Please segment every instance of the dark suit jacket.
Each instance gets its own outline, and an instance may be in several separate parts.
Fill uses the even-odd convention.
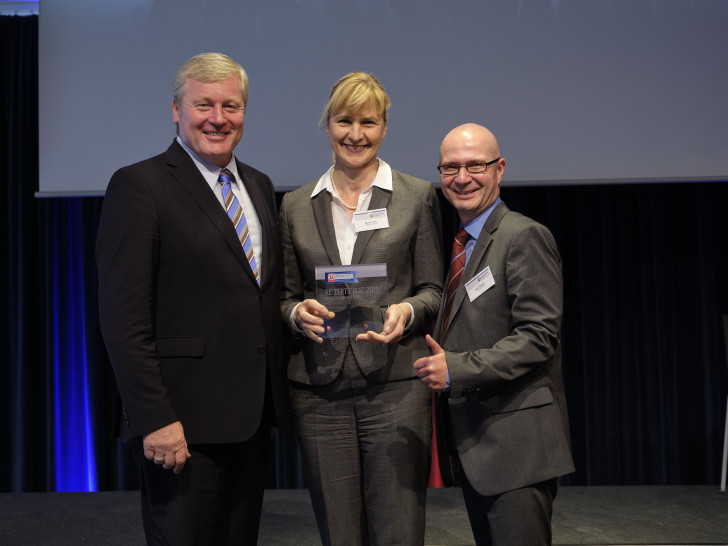
[[[102,332],[115,373],[122,403],[121,437],[128,442],[178,420],[183,426],[188,443],[224,443],[245,441],[258,429],[263,415],[268,371],[275,408],[280,420],[286,415],[287,394],[284,374],[279,300],[281,259],[274,191],[268,176],[238,161],[237,167],[258,215],[262,227],[263,255],[261,287],[256,282],[229,217],[185,150],[175,141],[165,153],[117,171],[110,180],[103,205],[96,250],[99,275],[99,308]]]
[[[448,404],[453,435],[462,468],[473,487],[482,495],[493,495],[546,480],[574,471],[570,448],[569,429],[561,370],[560,334],[562,313],[562,284],[561,261],[554,239],[548,229],[527,217],[511,211],[501,201],[487,219],[474,248],[455,296],[447,329],[439,342],[445,351],[450,375],[451,389],[448,395],[438,397],[438,403]],[[488,266],[496,283],[471,302],[463,285]],[[440,456],[442,474],[447,477],[449,457]],[[440,437],[444,431],[438,430],[438,449],[443,444]],[[442,316],[434,330],[439,333]]]
[[[359,232],[353,251],[352,264],[386,263],[388,276],[388,304],[408,302],[413,306],[415,321],[408,335],[397,344],[385,345],[352,341],[351,345],[362,372],[371,379],[382,382],[416,377],[413,361],[429,353],[423,332],[435,319],[442,294],[442,242],[439,202],[432,184],[392,170],[393,192],[374,187],[369,210],[387,208],[389,228]],[[316,298],[315,267],[323,265],[341,265],[332,218],[329,192],[323,191],[311,198],[316,181],[284,196],[280,214],[281,234],[284,257],[284,286],[282,296],[282,312],[286,322],[296,304],[307,298]],[[321,345],[304,338],[300,340],[288,365],[288,379],[308,385],[325,385],[335,379],[341,367],[348,342],[346,338],[326,339]],[[383,324],[386,306],[382,306],[374,320]]]

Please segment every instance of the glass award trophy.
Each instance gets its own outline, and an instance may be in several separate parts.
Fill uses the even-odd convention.
[[[387,298],[387,271],[385,262],[378,264],[361,264],[341,266],[316,266],[315,271],[317,301],[335,314],[334,318],[325,320],[324,327],[327,331],[320,336],[325,339],[338,337],[355,338],[358,334],[373,331],[381,333],[388,303]]]

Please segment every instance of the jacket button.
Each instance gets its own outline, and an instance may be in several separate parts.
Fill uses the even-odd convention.
[[[258,345],[257,351],[259,354],[263,354],[265,351],[266,350],[264,345],[260,345],[259,347]]]

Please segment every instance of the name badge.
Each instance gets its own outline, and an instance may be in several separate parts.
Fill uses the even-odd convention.
[[[355,230],[357,233],[365,231],[387,228],[389,227],[388,218],[386,209],[380,209],[357,212],[355,212],[353,217]]]
[[[471,303],[483,293],[496,284],[489,267],[487,267],[479,273],[465,284],[466,290]]]

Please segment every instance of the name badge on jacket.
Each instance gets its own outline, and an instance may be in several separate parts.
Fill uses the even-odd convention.
[[[386,209],[379,209],[357,212],[355,212],[353,217],[355,230],[357,233],[365,231],[387,228],[389,227],[388,218]]]
[[[488,266],[465,284],[466,290],[471,303],[484,292],[488,290],[491,287],[495,285],[495,281],[489,267]]]

